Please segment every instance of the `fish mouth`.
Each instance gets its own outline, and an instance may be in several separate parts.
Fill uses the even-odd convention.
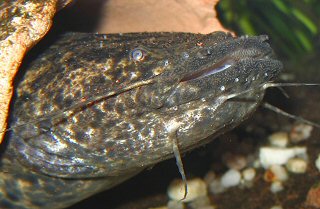
[[[227,44],[220,44],[216,46],[202,48],[197,51],[193,52],[194,56],[185,64],[185,68],[182,68],[182,72],[179,76],[179,80],[166,99],[165,106],[168,107],[176,106],[199,100],[206,100],[214,101],[220,98],[230,98],[236,95],[253,90],[254,91],[259,90],[261,86],[274,80],[280,72],[282,68],[282,63],[275,58],[273,51],[269,44],[265,41],[267,36],[249,38],[245,37],[236,39]],[[202,57],[198,56],[199,53]]]
[[[244,49],[238,50],[227,56],[210,65],[205,66],[193,72],[187,74],[183,76],[180,82],[184,82],[192,80],[200,79],[205,77],[210,76],[228,69],[229,68],[234,66],[238,63],[242,61],[249,60],[249,59],[258,61],[269,60],[275,60],[275,57],[273,52],[271,48],[269,50],[261,52],[262,51],[258,52],[256,50],[252,49]]]

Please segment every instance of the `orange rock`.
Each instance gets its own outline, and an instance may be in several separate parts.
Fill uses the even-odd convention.
[[[320,208],[320,185],[315,186],[317,187],[312,187],[308,192],[306,203],[306,205],[311,206],[316,208]]]
[[[149,1],[141,0],[108,0],[104,5],[104,10],[102,19],[97,30],[102,33],[107,32],[107,33],[144,32],[144,31],[151,32],[161,32],[165,31],[172,32],[178,32],[209,33],[215,31],[227,31],[220,23],[216,16],[215,6],[220,0],[197,0],[169,1],[147,0]]]
[[[56,11],[57,0],[35,1],[37,0],[23,0],[19,1],[8,1],[0,3],[0,18],[1,24],[0,29],[1,33],[0,34],[0,84],[0,143],[2,139],[6,125],[9,103],[11,99],[12,91],[12,84],[13,78],[17,71],[27,50],[31,48],[35,44],[44,36],[51,26],[52,19]],[[60,6],[67,4],[69,0],[61,0]]]

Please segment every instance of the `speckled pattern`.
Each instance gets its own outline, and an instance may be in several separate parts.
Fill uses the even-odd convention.
[[[207,143],[206,137],[219,134],[235,126],[251,114],[260,102],[264,93],[263,84],[267,83],[277,76],[281,68],[281,63],[272,58],[272,51],[266,40],[267,36],[234,38],[228,34],[218,32],[206,35],[181,33],[151,33],[106,35],[94,34],[68,33],[64,35],[33,62],[29,66],[22,80],[16,90],[16,99],[12,113],[11,131],[8,135],[8,143],[2,155],[0,179],[0,208],[63,208],[102,190],[110,188],[144,169],[173,156],[172,137],[177,137],[181,151],[185,151]]]

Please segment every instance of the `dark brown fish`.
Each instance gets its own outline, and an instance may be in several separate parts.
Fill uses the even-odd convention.
[[[8,135],[8,144],[2,156],[2,165],[0,179],[0,208],[62,208],[73,204],[95,193],[112,187],[144,169],[173,156],[173,141],[177,140],[180,151],[185,152],[208,142],[204,139],[211,135],[216,136],[237,125],[251,114],[259,104],[264,94],[264,85],[276,77],[282,67],[281,63],[273,58],[272,51],[265,36],[235,38],[225,33],[217,32],[207,35],[180,33],[150,33],[105,35],[74,33],[65,34],[55,43],[30,64],[22,80],[17,87],[10,125],[12,130]],[[250,98],[250,102],[243,102]]]

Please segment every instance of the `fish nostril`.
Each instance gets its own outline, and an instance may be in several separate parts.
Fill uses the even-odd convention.
[[[203,59],[212,54],[212,51],[208,48],[206,49],[202,49],[197,52],[197,57],[201,59]]]

